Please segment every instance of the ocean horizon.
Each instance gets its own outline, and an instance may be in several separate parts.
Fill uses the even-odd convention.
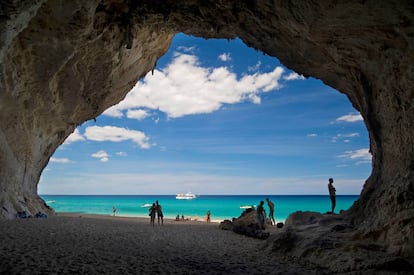
[[[39,195],[44,201],[58,213],[62,212],[107,215],[112,215],[113,206],[117,208],[116,216],[133,217],[148,217],[148,210],[150,205],[158,200],[162,206],[163,212],[165,218],[175,219],[177,215],[193,219],[197,217],[201,221],[210,210],[212,221],[220,221],[239,217],[246,206],[257,206],[262,199],[265,203],[265,209],[267,214],[269,210],[265,199],[268,198],[275,203],[275,219],[279,222],[284,222],[289,215],[297,211],[311,211],[323,213],[330,211],[331,205],[329,195],[201,195],[195,199],[189,200],[177,200],[174,195],[46,195]],[[348,210],[359,197],[359,195],[337,195],[337,201],[335,211],[336,214],[341,210]]]

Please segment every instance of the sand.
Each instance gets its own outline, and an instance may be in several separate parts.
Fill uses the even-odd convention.
[[[172,220],[165,220],[163,226],[151,226],[148,218],[132,218],[77,214],[59,213],[55,216],[46,218],[6,220],[0,220],[0,274],[167,274],[322,274],[324,270],[308,265],[302,265],[292,260],[282,260],[263,248],[264,241],[247,237],[219,229],[217,223],[195,222],[179,222]]]

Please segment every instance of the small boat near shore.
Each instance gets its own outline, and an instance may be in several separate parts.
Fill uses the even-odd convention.
[[[143,208],[147,208],[152,206],[152,204],[150,203],[144,203],[146,204],[142,204],[141,207]]]
[[[241,204],[240,209],[250,209],[250,208],[254,209],[255,207],[255,205],[242,205]]]
[[[191,192],[189,192],[184,194],[185,193],[178,194],[176,195],[176,199],[181,200],[186,200],[197,199],[195,198],[199,197]]]

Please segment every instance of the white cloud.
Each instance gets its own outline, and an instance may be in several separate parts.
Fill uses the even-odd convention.
[[[101,162],[105,162],[109,161],[109,155],[104,151],[103,150],[96,152],[91,155],[92,157],[100,159]]]
[[[338,134],[332,138],[332,142],[337,142],[339,140],[343,140],[343,142],[348,143],[346,142],[350,142],[350,140],[346,138],[360,137],[359,136],[361,135],[358,133],[349,133],[347,134]]]
[[[342,158],[346,158],[352,160],[360,160],[356,163],[359,164],[364,163],[368,163],[372,161],[372,156],[370,152],[369,153],[369,149],[365,148],[366,149],[360,149],[352,151],[348,151],[344,152],[345,153],[339,156]]]
[[[361,135],[358,133],[350,133],[348,134],[344,134],[343,137],[357,137]]]
[[[74,142],[86,140],[85,139],[80,133],[78,129],[75,129],[75,130],[72,134],[68,136],[64,143],[67,144],[73,143]]]
[[[308,133],[307,137],[317,137],[317,134],[313,133],[309,134]]]
[[[102,114],[107,116],[119,118],[123,117],[123,112],[116,108],[116,106],[113,106],[109,108],[102,113]]]
[[[349,115],[345,115],[340,117],[336,119],[336,121],[353,122],[362,121],[363,119],[361,115],[359,114],[347,114]]]
[[[67,158],[55,158],[51,157],[50,160],[50,162],[58,163],[62,163],[64,164],[73,162]]]
[[[261,65],[261,61],[259,61],[253,66],[248,66],[248,71],[250,72],[254,72],[258,71]]]
[[[293,72],[289,74],[288,75],[283,77],[284,80],[303,80],[306,78],[302,75],[300,75],[295,72]]]
[[[123,157],[126,157],[127,155],[127,153],[125,152],[120,151],[122,152],[116,152],[116,155]]]
[[[193,46],[189,47],[183,46],[179,46],[177,49],[184,52],[189,53],[193,53],[195,51],[195,47]]]
[[[103,150],[101,150],[97,152],[92,154],[91,156],[97,158],[105,158],[110,156]]]
[[[260,103],[260,94],[280,88],[279,81],[284,71],[282,67],[276,67],[273,71],[266,73],[247,74],[238,79],[236,74],[230,71],[227,67],[207,68],[200,66],[197,56],[192,55],[176,53],[175,58],[167,67],[160,71],[155,69],[153,76],[150,72],[141,82],[140,80],[122,102],[107,111],[116,114],[125,110],[143,107],[162,111],[172,118],[195,114],[208,113],[218,110],[224,104],[234,104],[249,100],[256,104]]]
[[[138,144],[141,148],[146,149],[150,148],[152,146],[148,142],[149,138],[142,132],[128,129],[111,126],[106,126],[102,127],[96,126],[86,127],[84,135],[88,140],[99,141],[106,141],[119,142],[128,140],[132,140],[134,143]]]
[[[140,109],[136,109],[132,110],[128,110],[127,113],[127,117],[131,119],[143,120],[144,119],[150,115],[147,111]]]
[[[226,61],[230,61],[231,59],[230,53],[224,53],[218,56],[218,57],[221,61],[226,62]]]

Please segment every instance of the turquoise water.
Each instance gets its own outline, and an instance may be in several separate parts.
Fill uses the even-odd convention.
[[[148,207],[144,207],[145,204],[151,204],[157,200],[162,206],[165,218],[175,218],[177,214],[187,217],[197,215],[200,219],[205,216],[207,211],[211,210],[211,219],[218,221],[240,216],[243,210],[239,206],[246,205],[258,205],[261,200],[265,201],[265,208],[268,214],[268,208],[265,199],[268,196],[275,204],[275,219],[278,221],[285,221],[289,214],[298,211],[314,211],[324,213],[330,210],[331,204],[329,196],[325,195],[230,195],[205,195],[192,200],[176,200],[174,195],[41,195],[48,205],[55,209],[56,212],[75,212],[95,214],[111,215],[113,205],[117,208],[117,216],[148,217]],[[348,209],[359,196],[355,195],[338,195],[335,212]]]

